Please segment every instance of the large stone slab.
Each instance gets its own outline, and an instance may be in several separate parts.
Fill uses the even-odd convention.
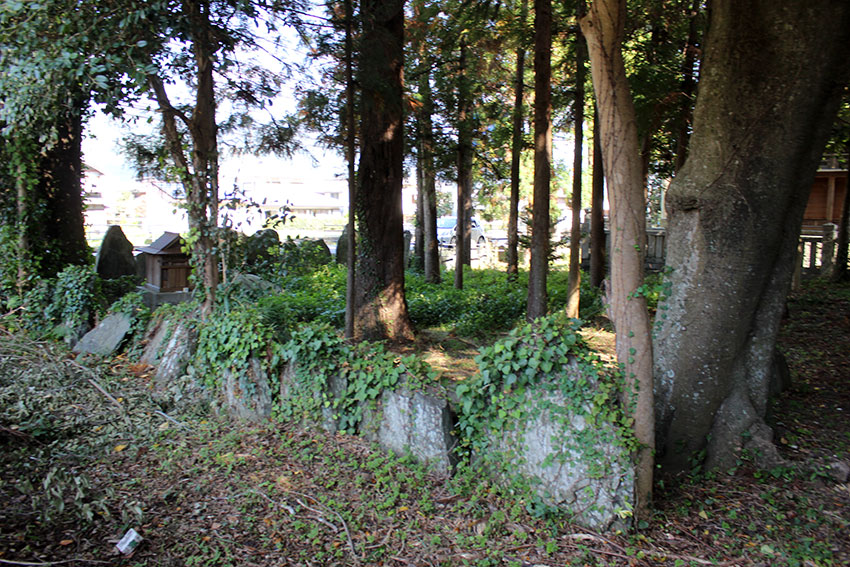
[[[164,321],[154,334],[144,351],[141,359],[144,363],[153,365],[157,368],[154,379],[154,385],[157,390],[162,391],[169,390],[169,386],[183,376],[189,363],[193,357],[197,346],[197,332],[190,321]]]
[[[382,393],[378,407],[374,410],[364,412],[364,419],[361,425],[361,433],[368,438],[375,440],[384,448],[399,454],[409,453],[420,462],[429,466],[432,470],[445,474],[450,474],[456,462],[454,451],[457,441],[454,432],[454,417],[446,398],[433,393],[400,389],[396,391],[387,390]]]
[[[114,225],[109,227],[98,250],[95,263],[96,272],[104,279],[113,279],[128,275],[137,275],[137,269],[136,263],[133,253],[133,245],[126,237],[120,226]]]
[[[108,315],[93,329],[84,335],[73,348],[73,352],[101,356],[108,356],[117,350],[126,337],[132,325],[132,318],[128,315],[121,313],[114,313]]]
[[[268,373],[263,369],[261,360],[256,357],[251,357],[246,368],[224,370],[222,374],[222,389],[225,405],[230,414],[242,420],[254,422],[259,422],[269,418],[272,410],[272,395]]]
[[[339,420],[332,403],[325,405],[324,399],[333,400],[342,398],[345,394],[348,385],[344,378],[336,374],[327,377],[323,390],[319,385],[318,381],[312,380],[308,383],[298,377],[298,366],[296,361],[292,360],[283,365],[279,375],[279,403],[282,409],[296,419],[301,421],[303,425],[318,425],[328,432],[335,433],[340,429]]]
[[[503,430],[491,432],[488,455],[479,455],[484,462],[497,463],[501,478],[510,478],[516,475],[527,479],[543,502],[572,514],[574,521],[590,528],[604,531],[625,526],[625,519],[629,517],[634,501],[634,470],[629,452],[624,445],[624,434],[614,423],[593,419],[594,411],[589,403],[581,404],[578,409],[571,409],[576,398],[540,384],[529,386],[512,414],[519,417],[507,422]],[[595,389],[594,379],[583,375],[575,366],[568,371],[582,388]]]

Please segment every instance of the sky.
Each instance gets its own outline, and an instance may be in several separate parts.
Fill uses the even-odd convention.
[[[235,158],[231,156],[224,156],[221,161],[221,187],[232,186],[233,179],[249,172],[253,175],[258,174],[257,169],[268,169],[269,173],[278,174],[285,171],[285,176],[297,179],[322,179],[330,175],[346,175],[346,166],[344,160],[337,153],[325,150],[307,139],[308,153],[298,153],[291,159],[269,156],[261,158],[251,157]],[[135,173],[121,152],[121,139],[131,131],[130,127],[124,126],[118,121],[98,111],[88,122],[83,141],[84,163],[102,172],[110,183],[133,183],[136,179]]]

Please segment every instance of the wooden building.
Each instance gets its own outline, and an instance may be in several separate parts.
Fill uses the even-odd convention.
[[[847,196],[847,170],[839,167],[835,160],[828,160],[817,172],[815,178],[804,214],[802,229],[802,235],[819,235],[823,233],[822,226],[827,223],[839,224],[844,200]]]
[[[190,271],[189,256],[181,250],[183,242],[179,234],[170,232],[166,232],[149,246],[140,248],[140,252],[144,254],[146,286],[157,292],[166,292],[181,291],[190,287],[189,279]]]

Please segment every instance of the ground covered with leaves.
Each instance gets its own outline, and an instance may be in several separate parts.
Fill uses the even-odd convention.
[[[781,343],[792,372],[793,386],[773,404],[770,419],[787,466],[758,471],[746,454],[734,470],[708,474],[698,470],[686,477],[659,480],[654,522],[633,534],[601,534],[588,531],[487,482],[466,468],[450,479],[435,476],[406,457],[388,455],[358,438],[303,430],[289,423],[246,428],[209,414],[178,414],[156,403],[146,371],[122,359],[96,364],[77,363],[64,348],[0,331],[0,565],[269,566],[291,565],[486,566],[637,565],[850,565],[850,491],[839,470],[850,452],[850,287],[814,283],[792,297]],[[130,527],[145,539],[131,557],[121,556],[114,545]],[[475,350],[465,342],[460,350]]]

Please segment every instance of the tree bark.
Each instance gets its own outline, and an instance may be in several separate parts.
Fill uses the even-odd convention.
[[[425,60],[427,72],[421,74],[419,88],[422,104],[419,120],[420,124],[420,149],[422,169],[422,209],[424,272],[425,281],[429,283],[439,283],[441,279],[440,266],[439,245],[437,235],[437,206],[435,154],[432,117],[433,111],[433,96],[430,83],[431,75],[430,71],[431,61],[427,53],[427,49],[423,44],[420,54]]]
[[[363,27],[358,69],[361,92],[361,146],[358,176],[357,206],[360,240],[357,269],[355,335],[357,339],[374,340],[387,339],[399,341],[414,338],[404,293],[404,251],[401,197],[403,177],[403,74],[404,0],[366,0],[360,5]]]
[[[463,265],[470,265],[470,238],[472,175],[472,136],[471,115],[471,96],[469,90],[469,84],[467,64],[468,49],[466,39],[462,37],[460,41],[459,69],[457,102],[458,112],[457,183],[457,221],[455,249],[455,288],[463,289]]]
[[[415,222],[413,238],[414,244],[413,254],[409,266],[420,273],[424,272],[424,175],[420,143],[420,150],[416,156],[416,185],[417,189]]]
[[[516,69],[514,83],[514,105],[512,119],[511,168],[511,180],[509,202],[509,214],[507,232],[507,247],[506,252],[507,274],[514,278],[518,273],[518,233],[520,178],[520,170],[524,133],[524,92],[525,58],[526,54],[522,38],[520,44],[516,51]],[[525,28],[528,10],[528,0],[522,0],[520,15],[521,29]]]
[[[196,68],[196,97],[189,128],[192,139],[192,164],[193,168],[192,189],[189,199],[189,218],[190,228],[195,228],[199,234],[195,250],[202,272],[203,283],[206,296],[202,308],[203,313],[211,313],[219,280],[218,259],[216,254],[218,217],[218,155],[215,90],[213,77],[214,65],[213,59],[218,47],[209,17],[209,3],[203,2],[187,2],[191,11],[193,50]]]
[[[594,105],[594,128],[593,151],[592,189],[591,222],[590,249],[590,273],[591,285],[598,288],[602,286],[605,277],[607,264],[606,253],[606,237],[604,229],[604,183],[603,160],[600,139],[598,113]]]
[[[82,102],[76,108],[57,120],[57,141],[38,161],[40,177],[35,196],[32,201],[33,207],[27,207],[27,240],[31,253],[38,257],[40,263],[39,274],[43,277],[53,277],[67,265],[85,265],[91,263],[91,252],[85,237],[84,218],[84,204],[81,185],[82,167]],[[25,196],[25,202],[33,197]]]
[[[171,103],[162,79],[155,75],[148,75],[148,83],[162,115],[162,127],[168,150],[186,194],[188,224],[192,234],[191,257],[193,266],[204,288],[205,296],[201,312],[206,316],[211,312],[215,301],[215,294],[219,281],[218,261],[216,252],[218,215],[218,163],[216,109],[214,78],[214,56],[219,47],[209,19],[209,2],[188,1],[184,5],[188,19],[192,22],[192,49],[195,66],[195,104],[189,116],[174,107]],[[191,139],[191,154],[188,158],[184,149],[184,140],[177,126],[178,118],[186,125]]]
[[[346,154],[348,178],[348,230],[346,234],[348,251],[346,259],[347,268],[346,285],[346,303],[344,336],[348,339],[354,338],[356,268],[356,189],[356,156],[355,87],[353,75],[353,59],[354,55],[353,38],[353,11],[352,0],[344,0],[345,18],[345,65],[346,87],[346,115],[345,119],[346,143]]]
[[[699,14],[702,0],[693,0],[688,14],[689,18],[689,27],[688,36],[684,50],[685,56],[682,66],[681,98],[677,129],[674,171],[678,172],[684,164],[687,154],[694,97],[696,87],[695,70],[698,50],[697,46],[698,36],[697,18]]]
[[[598,110],[605,170],[611,208],[611,285],[609,299],[609,313],[615,326],[617,359],[624,368],[627,400],[636,395],[636,406],[626,403],[634,418],[634,433],[641,446],[637,452],[636,473],[636,515],[639,519],[648,518],[652,493],[654,434],[652,374],[652,350],[649,315],[644,297],[635,292],[643,284],[646,231],[645,202],[640,153],[634,107],[625,70],[621,48],[626,11],[625,0],[595,0],[580,21],[581,28],[587,40]]]
[[[568,317],[579,318],[581,276],[580,267],[581,221],[580,217],[582,194],[582,152],[583,142],[584,102],[585,92],[584,88],[585,74],[586,46],[580,28],[577,32],[576,55],[576,77],[574,141],[573,192],[571,203],[572,219],[570,242],[569,272],[566,313]]]
[[[549,237],[549,206],[551,171],[552,130],[551,123],[551,31],[552,15],[551,0],[534,0],[535,20],[535,46],[534,63],[535,85],[535,123],[534,127],[535,149],[535,161],[532,215],[532,232],[527,307],[527,318],[529,322],[546,314],[548,301],[547,292],[547,280],[550,242]]]
[[[803,213],[811,185],[848,73],[846,63],[850,50],[850,4],[839,0],[795,0],[778,3],[768,0],[714,0],[711,15],[688,160],[671,185],[667,200],[669,220],[667,264],[672,268],[672,289],[658,336],[655,360],[659,454],[666,469],[685,470],[704,450],[709,468],[733,466],[746,438],[771,437],[763,421],[776,339],[790,282]]]

